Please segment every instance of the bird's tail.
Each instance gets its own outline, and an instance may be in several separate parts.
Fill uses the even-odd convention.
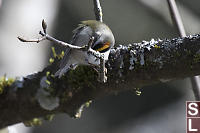
[[[64,74],[70,70],[70,67],[68,66],[63,67],[65,68],[61,68],[55,73],[55,77],[57,77],[61,78]]]
[[[67,64],[64,68],[60,68],[55,74],[55,77],[59,77],[60,78],[66,73],[70,70],[73,69],[73,70],[79,65],[77,64],[69,64],[71,65]]]

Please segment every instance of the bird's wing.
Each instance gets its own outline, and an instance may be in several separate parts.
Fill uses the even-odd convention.
[[[79,24],[79,26],[74,30],[73,31],[72,44],[72,45],[81,46],[87,45],[92,34],[92,30],[91,29],[89,26],[83,24]],[[63,59],[62,59],[60,64],[59,69],[56,73],[55,76],[59,75],[60,78],[62,75],[63,74],[68,70],[71,64],[69,64],[69,59],[72,58],[73,58],[71,54],[73,49],[67,48],[64,55]]]
[[[73,29],[73,33],[72,42],[71,40],[72,45],[80,46],[79,45],[79,43],[76,43],[76,40],[79,33],[80,35],[80,32],[87,26],[80,24],[74,31]],[[65,53],[63,59],[61,61],[60,65],[60,69],[64,68],[67,62],[68,62],[69,56],[71,52],[71,49],[69,48],[68,47],[65,51]]]

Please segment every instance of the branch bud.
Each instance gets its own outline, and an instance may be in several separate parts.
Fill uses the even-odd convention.
[[[44,19],[42,21],[42,27],[45,34],[46,34],[47,25]]]
[[[17,37],[21,42],[25,42],[27,41],[23,38],[19,36]]]

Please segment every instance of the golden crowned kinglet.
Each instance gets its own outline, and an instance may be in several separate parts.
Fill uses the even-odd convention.
[[[92,37],[94,37],[93,44],[92,42],[91,48],[99,52],[103,55],[105,60],[108,60],[109,52],[110,54],[110,49],[114,46],[115,40],[112,32],[109,27],[105,24],[101,22],[94,20],[89,20],[87,21],[82,21],[82,22],[73,32],[72,45],[80,46],[81,47],[87,45]],[[76,66],[81,64],[84,65],[92,65],[90,64],[97,66],[100,64],[100,59],[96,58],[94,55],[90,54],[86,51],[82,51],[74,49],[67,48],[64,55],[63,59],[61,61],[59,69],[55,74],[55,76],[59,76],[60,77],[65,73],[71,68],[75,68]]]

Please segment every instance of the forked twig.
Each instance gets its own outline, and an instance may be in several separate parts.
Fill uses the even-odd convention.
[[[17,38],[22,42],[34,42],[38,43],[44,40],[46,40],[46,37],[42,37],[37,39],[25,39],[22,37],[18,36]]]
[[[46,33],[47,27],[47,25],[45,21],[43,20],[42,19],[42,24],[43,32],[41,31],[38,33],[43,37],[41,37],[37,39],[26,39],[22,37],[17,37],[20,41],[25,42],[34,42],[38,43],[44,40],[48,40],[53,42],[59,45],[70,48],[74,49],[85,50],[86,50],[86,46],[81,47],[70,44],[56,39],[52,37]]]
[[[100,61],[104,60],[103,56],[102,55],[102,54],[97,51],[93,50],[91,47],[93,43],[94,39],[93,35],[90,39],[89,43],[83,46],[82,47],[73,45],[56,39],[46,33],[47,27],[46,21],[42,20],[42,25],[43,31],[40,31],[39,34],[43,37],[41,37],[37,39],[25,39],[22,37],[18,37],[18,39],[22,42],[34,42],[38,43],[44,40],[48,40],[53,42],[57,44],[68,48],[75,49],[83,51],[86,51],[94,56],[95,56],[95,57],[100,59]],[[101,66],[101,62],[100,64],[100,70],[100,75],[105,75],[105,74],[104,70],[103,72],[102,69],[105,69],[105,64],[104,62],[104,66]],[[105,82],[106,81],[105,78],[107,77],[100,77],[101,80],[102,78],[101,82]],[[104,73],[104,74],[101,74],[102,73]]]

